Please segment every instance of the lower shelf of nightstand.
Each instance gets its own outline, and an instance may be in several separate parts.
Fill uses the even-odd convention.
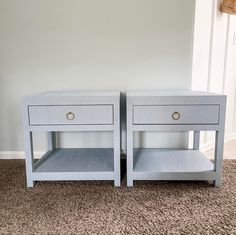
[[[133,179],[140,180],[204,180],[212,180],[215,178],[214,165],[211,161],[204,156],[200,151],[194,150],[181,150],[159,149],[134,149],[134,158]]]
[[[34,180],[114,180],[114,160],[113,149],[103,148],[88,148],[86,149],[57,149],[53,151],[49,151],[36,163],[34,168],[33,175]]]

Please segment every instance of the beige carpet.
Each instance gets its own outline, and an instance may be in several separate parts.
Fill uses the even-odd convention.
[[[23,160],[0,160],[0,234],[236,234],[236,160],[224,160],[223,187],[218,189],[203,182],[193,183],[174,182],[176,183],[140,182],[136,183],[134,188],[126,188],[124,182],[122,188],[114,188],[112,182],[86,182],[48,183],[42,182],[36,184],[35,188],[29,190],[25,186],[25,169]]]

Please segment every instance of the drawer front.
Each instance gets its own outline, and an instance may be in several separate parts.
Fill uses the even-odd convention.
[[[151,124],[155,125],[155,124],[159,125],[164,124],[162,125],[169,124],[167,125],[174,124],[172,125],[179,124],[218,124],[219,120],[219,105],[180,105],[171,106],[167,105],[159,106],[152,105],[148,106],[142,105],[138,106],[133,106],[133,124],[147,124],[151,125]]]
[[[29,106],[29,115],[30,125],[77,125],[75,124],[84,125],[108,125],[113,124],[113,105],[81,105],[77,106]]]

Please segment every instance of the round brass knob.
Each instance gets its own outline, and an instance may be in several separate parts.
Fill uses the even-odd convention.
[[[69,120],[74,120],[75,118],[75,114],[73,112],[69,112],[66,114],[66,118]]]
[[[173,120],[179,120],[180,118],[180,113],[178,112],[174,112],[172,115]]]

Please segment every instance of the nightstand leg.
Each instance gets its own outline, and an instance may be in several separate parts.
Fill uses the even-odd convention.
[[[119,187],[121,183],[120,168],[120,131],[118,127],[115,131],[114,129],[114,166],[115,176],[114,185],[118,187]]]
[[[130,130],[128,130],[127,133],[127,186],[128,186],[132,187],[133,185],[133,180],[132,176],[133,170],[133,132]]]
[[[26,131],[24,132],[25,146],[25,155],[26,169],[27,187],[33,187],[34,185],[33,176],[32,178],[33,168],[33,147],[32,132]]]
[[[194,131],[194,136],[193,149],[195,150],[199,150],[200,142],[200,131]]]
[[[118,187],[121,185],[121,176],[120,171],[121,173],[120,164],[121,159],[120,146],[120,105],[119,100],[114,107],[114,129],[113,133],[114,151],[114,175],[115,173],[114,181],[114,185]]]
[[[220,187],[221,186],[221,182],[222,164],[223,158],[224,140],[224,131],[223,131],[219,130],[221,131],[216,131],[215,144],[215,154],[214,165],[214,169],[216,172],[216,176],[215,185],[216,187]]]
[[[54,141],[55,136],[53,132],[47,132],[47,136],[48,150],[51,151],[55,148],[55,139]]]

